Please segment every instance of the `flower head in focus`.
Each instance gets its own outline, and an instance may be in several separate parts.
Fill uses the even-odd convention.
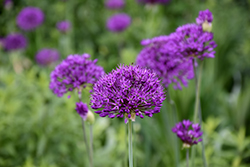
[[[104,117],[108,116],[110,118],[121,118],[125,116],[125,123],[127,123],[129,118],[134,122],[136,115],[142,118],[145,116],[152,117],[153,114],[160,112],[160,109],[165,98],[164,89],[155,73],[147,69],[137,66],[131,65],[127,66],[121,65],[115,70],[101,77],[95,85],[94,85],[92,94],[91,95],[91,104],[93,109],[99,110],[94,112],[100,115],[98,116]]]
[[[193,79],[194,75],[192,63],[192,60],[187,59],[183,59],[182,55],[179,51],[179,44],[180,40],[178,34],[173,33],[168,36],[163,36],[155,37],[151,39],[144,40],[140,43],[145,46],[144,47],[138,56],[136,61],[138,65],[143,67],[147,67],[151,69],[161,78],[164,85],[167,88],[169,84],[173,83],[174,89],[181,89],[181,82],[184,86],[188,86],[188,79]]]
[[[65,33],[68,31],[70,31],[68,30],[72,27],[71,26],[70,22],[65,20],[65,21],[58,22],[57,24],[57,28],[60,32]]]
[[[97,59],[93,60],[93,61],[89,59],[90,55],[88,54],[84,54],[82,55],[70,55],[58,65],[55,68],[53,72],[52,70],[51,76],[50,89],[59,97],[64,96],[62,95],[68,92],[69,91],[74,91],[72,90],[76,88],[76,89],[81,90],[87,86],[89,85],[92,86],[104,73],[104,69],[100,66],[96,65],[97,61]]]
[[[119,9],[123,8],[125,4],[124,0],[106,0],[105,2],[105,6],[110,9]]]
[[[188,148],[197,143],[202,141],[202,139],[201,137],[203,133],[201,130],[201,128],[198,123],[196,124],[195,124],[188,120],[184,120],[181,122],[177,123],[175,127],[173,128],[172,129],[173,132],[176,133],[177,137],[179,137],[183,142],[183,146]]]
[[[116,14],[110,17],[107,21],[106,25],[109,30],[113,32],[121,32],[125,30],[131,23],[131,19],[130,16],[124,13],[118,13],[120,14]]]
[[[18,50],[26,48],[27,44],[27,41],[25,37],[21,34],[17,33],[12,33],[14,34],[10,34],[5,38],[4,38],[2,42],[4,47],[7,51],[16,50]]]
[[[75,109],[80,116],[81,116],[83,120],[86,120],[88,111],[88,107],[87,104],[86,104],[82,102],[77,102],[76,104],[76,108]]]
[[[47,66],[58,61],[60,56],[59,52],[55,49],[51,49],[45,48],[40,50],[39,50],[37,54],[36,55],[36,59],[37,63],[43,66]]]
[[[43,23],[44,19],[44,14],[41,9],[40,9],[36,7],[26,7],[25,9],[24,7],[18,15],[17,18],[17,25],[22,29],[27,31],[32,30],[39,26]]]

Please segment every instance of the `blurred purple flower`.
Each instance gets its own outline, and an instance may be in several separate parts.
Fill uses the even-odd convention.
[[[141,43],[144,47],[138,56],[136,61],[138,65],[143,67],[147,67],[151,69],[161,78],[163,83],[166,88],[172,83],[174,83],[174,89],[181,89],[181,82],[185,86],[189,85],[187,79],[193,79],[194,75],[192,63],[192,59],[184,59],[182,55],[179,51],[179,45],[181,38],[180,39],[177,33],[173,33],[168,36],[163,36],[155,37],[152,39],[143,40]]]
[[[12,8],[13,4],[12,0],[5,0],[4,3],[5,10],[6,9],[8,10]]]
[[[105,2],[105,6],[110,9],[119,9],[123,8],[125,4],[124,0],[106,0]]]
[[[183,141],[184,145],[184,147],[189,147],[202,141],[202,139],[201,137],[203,133],[201,130],[201,128],[198,123],[196,124],[195,124],[188,120],[184,120],[181,122],[177,123],[175,127],[173,128],[172,129],[173,132],[176,133],[177,137],[178,137]],[[190,128],[191,126],[192,128],[192,129]]]
[[[196,23],[199,25],[201,25],[205,22],[212,23],[213,19],[212,13],[207,9],[203,11],[201,11],[200,10],[199,15],[196,19]]]
[[[57,24],[57,28],[60,32],[65,33],[68,31],[70,31],[68,30],[72,27],[71,26],[70,22],[65,20],[65,21],[58,22]]]
[[[88,107],[87,104],[86,104],[82,102],[77,103],[79,102],[76,103],[76,108],[75,109],[80,116],[81,116],[83,120],[86,120],[88,111]]]
[[[136,0],[140,3],[145,4],[165,4],[169,2],[171,0]]]
[[[36,7],[26,7],[25,9],[24,7],[18,15],[17,18],[17,24],[21,29],[26,30],[32,30],[39,26],[43,23],[44,19],[44,14],[41,9],[40,9]]]
[[[15,34],[10,34],[5,38],[4,38],[2,42],[4,46],[4,48],[8,51],[14,50],[18,50],[26,48],[27,44],[27,40],[26,39],[23,35],[18,33],[13,33]]]
[[[93,60],[89,60],[90,56],[89,54],[84,54],[82,55],[70,55],[58,65],[55,67],[54,71],[52,71],[51,75],[50,88],[58,97],[62,97],[63,95],[69,91],[74,91],[72,90],[76,88],[80,90],[84,88],[88,85],[92,86],[104,73],[103,67],[96,65],[97,61],[97,59]]]
[[[108,116],[110,118],[123,118],[125,115],[125,124],[130,118],[133,122],[136,116],[144,117],[144,115],[151,117],[156,113],[160,112],[160,109],[165,98],[164,89],[161,84],[156,74],[149,70],[136,66],[131,65],[127,66],[122,65],[116,69],[100,78],[94,86],[93,91],[91,95],[91,104],[93,109],[100,109],[94,112],[100,115],[98,116],[104,117]]]
[[[41,65],[43,66],[47,66],[58,61],[60,56],[59,52],[55,49],[51,49],[45,48],[40,50],[39,50],[37,54],[36,55],[36,62]]]
[[[107,21],[106,25],[109,30],[113,32],[121,32],[125,30],[131,23],[131,19],[130,16],[124,13],[118,13],[120,14],[116,14],[110,17]]]

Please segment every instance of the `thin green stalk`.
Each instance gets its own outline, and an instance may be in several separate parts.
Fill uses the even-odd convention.
[[[93,167],[93,126],[91,125],[89,125],[90,131],[90,166]]]
[[[129,120],[128,125],[128,130],[129,144],[128,143],[129,147],[129,167],[133,167],[133,152],[132,137],[132,122],[133,121]]]
[[[168,103],[170,104],[172,109],[173,115],[174,124],[178,123],[177,122],[177,111],[175,103],[171,98],[169,91],[169,90],[166,91]],[[174,145],[175,153],[175,161],[176,167],[180,166],[179,165],[179,148],[177,136],[175,135],[174,139],[174,143],[175,147]]]
[[[202,74],[203,62],[201,63],[199,71],[198,80],[197,77],[197,70],[195,64],[195,59],[193,59],[193,65],[195,80],[195,90],[196,94],[195,105],[194,122],[197,122],[197,116],[199,119],[199,123],[202,128],[202,115],[200,103],[200,90],[201,80]],[[206,167],[207,167],[206,159],[205,154],[204,140],[201,141],[202,146],[202,150],[203,166]],[[196,149],[192,148],[192,167],[194,167],[195,150]]]
[[[189,149],[186,149],[186,167],[189,167]]]

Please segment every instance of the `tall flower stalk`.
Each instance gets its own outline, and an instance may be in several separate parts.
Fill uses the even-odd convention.
[[[132,122],[133,121],[129,120],[128,125],[128,137],[129,143],[128,141],[129,145],[128,143],[129,147],[129,167],[133,167],[133,146],[132,139],[133,141],[132,136]]]

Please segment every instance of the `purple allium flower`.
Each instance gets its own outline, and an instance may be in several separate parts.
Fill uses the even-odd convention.
[[[96,65],[97,61],[97,59],[93,60],[89,60],[90,55],[88,54],[84,54],[82,55],[70,55],[57,66],[55,68],[53,72],[52,70],[51,76],[50,89],[59,97],[63,96],[66,92],[71,91],[75,88],[79,89],[80,90],[84,88],[88,85],[92,85],[93,84],[104,74],[104,69],[100,66]]]
[[[151,117],[154,114],[160,112],[160,109],[165,98],[164,89],[160,82],[155,73],[147,69],[142,68],[138,66],[131,65],[127,66],[122,65],[115,70],[101,77],[93,87],[93,91],[91,95],[91,104],[93,109],[100,109],[94,112],[102,117],[117,118],[121,118],[125,116],[125,123],[127,123],[128,119],[135,120],[135,116],[139,116],[143,119],[144,115]]]
[[[36,55],[36,59],[37,63],[43,66],[46,66],[58,61],[60,56],[59,52],[55,49],[51,49],[45,48],[40,50],[39,50],[37,54]]]
[[[17,18],[17,24],[21,29],[26,30],[32,30],[39,26],[43,23],[44,18],[44,14],[41,9],[40,9],[36,7],[26,7],[25,9],[24,7],[18,15]]]
[[[199,25],[201,25],[205,22],[212,23],[213,19],[212,13],[207,9],[203,11],[201,11],[200,10],[199,15],[196,19],[196,23]]]
[[[8,51],[15,50],[23,49],[26,48],[27,44],[27,40],[26,39],[23,35],[18,33],[13,33],[15,34],[9,34],[3,41],[4,48]]]
[[[179,51],[179,42],[180,40],[178,34],[173,33],[168,36],[163,36],[155,37],[152,39],[143,40],[141,43],[144,47],[137,57],[137,64],[143,67],[147,67],[151,69],[161,78],[163,83],[166,88],[169,84],[174,83],[174,89],[181,89],[181,82],[184,86],[188,85],[187,79],[193,79],[194,75],[192,63],[192,59],[184,59],[182,55]]]
[[[209,32],[204,32],[202,28],[202,26],[195,24],[187,24],[177,28],[176,32],[182,40],[181,41],[179,44],[180,46],[180,52],[182,53],[183,57],[197,57],[200,59],[204,59],[205,57],[210,58],[214,58],[214,54],[215,54],[214,48],[217,46],[214,40],[213,39],[213,33]]]
[[[58,22],[57,24],[57,28],[60,32],[65,33],[69,30],[71,26],[70,22],[65,20],[65,21]]]
[[[124,0],[106,0],[105,5],[107,8],[112,9],[119,9],[123,8],[125,4]]]
[[[79,102],[76,103],[76,108],[75,109],[80,116],[81,116],[83,120],[86,120],[88,111],[88,107],[87,104],[86,104],[82,102],[77,103]]]
[[[169,2],[171,0],[136,0],[140,3],[145,4],[158,4],[156,3],[160,4],[164,4]]]
[[[113,32],[121,32],[125,30],[131,23],[131,19],[130,16],[124,13],[118,13],[120,14],[116,14],[110,17],[107,21],[106,25],[109,30]]]
[[[198,123],[196,124],[195,124],[188,120],[184,120],[181,122],[177,123],[175,127],[171,130],[182,140],[185,145],[185,146],[189,147],[202,141],[202,139],[201,137],[203,133],[201,130],[201,128]]]

